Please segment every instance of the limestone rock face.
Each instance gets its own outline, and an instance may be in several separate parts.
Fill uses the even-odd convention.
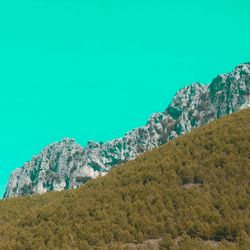
[[[5,193],[4,198],[19,196],[45,193],[49,191],[58,191],[66,189],[77,188],[91,179],[104,175],[113,167],[135,158],[139,155],[181,135],[189,131],[193,128],[246,107],[250,107],[250,63],[239,64],[231,73],[222,74],[216,77],[210,85],[203,85],[200,83],[194,83],[180,90],[174,97],[172,101],[164,112],[154,113],[149,119],[145,126],[140,127],[128,132],[124,137],[104,143],[100,143],[89,141],[86,147],[77,144],[74,139],[67,138],[57,143],[54,143],[46,147],[39,155],[35,156],[23,166],[17,169],[11,174]]]

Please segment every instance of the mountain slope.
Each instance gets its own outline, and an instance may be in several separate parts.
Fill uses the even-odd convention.
[[[39,194],[49,191],[57,191],[79,187],[87,181],[98,176],[103,175],[113,167],[121,163],[134,159],[140,154],[150,150],[189,131],[193,128],[209,122],[210,121],[246,107],[250,106],[250,63],[238,65],[231,74],[222,74],[216,77],[210,85],[206,86],[199,83],[195,83],[179,91],[165,111],[160,113],[156,113],[152,115],[145,126],[133,130],[127,133],[124,137],[105,143],[96,143],[90,140],[86,148],[82,147],[71,139],[65,139],[58,143],[51,144],[47,147],[38,155],[33,157],[31,161],[26,163],[23,167],[16,170],[11,174],[4,197],[6,198],[16,196]]]
[[[214,249],[206,247],[191,247],[203,241],[211,240],[224,247],[218,249],[249,249],[250,243],[250,202],[249,198],[250,160],[250,110],[249,108],[212,122],[172,141],[140,156],[135,160],[130,161],[113,170],[107,175],[101,178],[97,178],[78,189],[61,192],[52,192],[42,195],[9,199],[0,202],[0,249],[116,249],[123,249],[123,243],[137,243],[150,239],[163,239],[164,246],[169,246],[173,244],[173,239],[184,239],[179,242],[180,249]]]

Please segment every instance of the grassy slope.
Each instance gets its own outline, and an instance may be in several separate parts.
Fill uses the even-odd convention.
[[[176,238],[183,235],[190,240],[187,236],[208,240],[225,240],[233,242],[241,249],[250,245],[250,184],[250,108],[211,123],[203,127],[194,130],[190,133],[176,140],[144,154],[137,159],[112,170],[107,176],[94,180],[77,190],[49,193],[42,196],[14,198],[0,202],[0,249],[91,249],[98,246],[103,250],[105,245],[110,249],[110,242],[141,242],[146,239],[157,239],[163,237],[165,246],[171,243],[171,238]],[[186,188],[188,183],[197,183],[190,188]],[[193,241],[186,244],[197,244]],[[113,249],[119,249],[117,244]]]

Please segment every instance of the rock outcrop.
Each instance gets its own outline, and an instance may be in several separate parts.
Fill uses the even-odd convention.
[[[124,137],[104,143],[97,143],[89,140],[87,147],[83,147],[76,143],[75,140],[67,138],[58,143],[54,143],[48,146],[38,155],[28,162],[22,167],[15,170],[11,175],[5,193],[4,198],[26,195],[39,194],[51,191],[58,191],[66,189],[77,188],[89,180],[99,176],[105,175],[111,168],[129,160],[136,158],[139,155],[181,135],[189,131],[193,128],[209,122],[213,120],[244,108],[250,106],[250,63],[239,64],[231,73],[222,74],[216,77],[210,85],[203,85],[200,83],[194,83],[189,86],[182,89],[177,93],[170,104],[164,112],[154,113],[149,119],[146,125],[128,132]]]

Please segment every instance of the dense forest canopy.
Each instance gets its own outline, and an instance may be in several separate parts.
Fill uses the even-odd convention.
[[[40,196],[16,198],[0,201],[0,249],[100,249],[129,249],[128,243],[138,244],[149,239],[161,239],[160,249],[213,249],[212,245],[204,244],[209,241],[220,242],[216,249],[250,249],[250,243],[250,147],[250,108],[215,121],[173,141],[142,155],[136,159],[113,169],[108,175],[96,179],[76,190],[49,193]]]

